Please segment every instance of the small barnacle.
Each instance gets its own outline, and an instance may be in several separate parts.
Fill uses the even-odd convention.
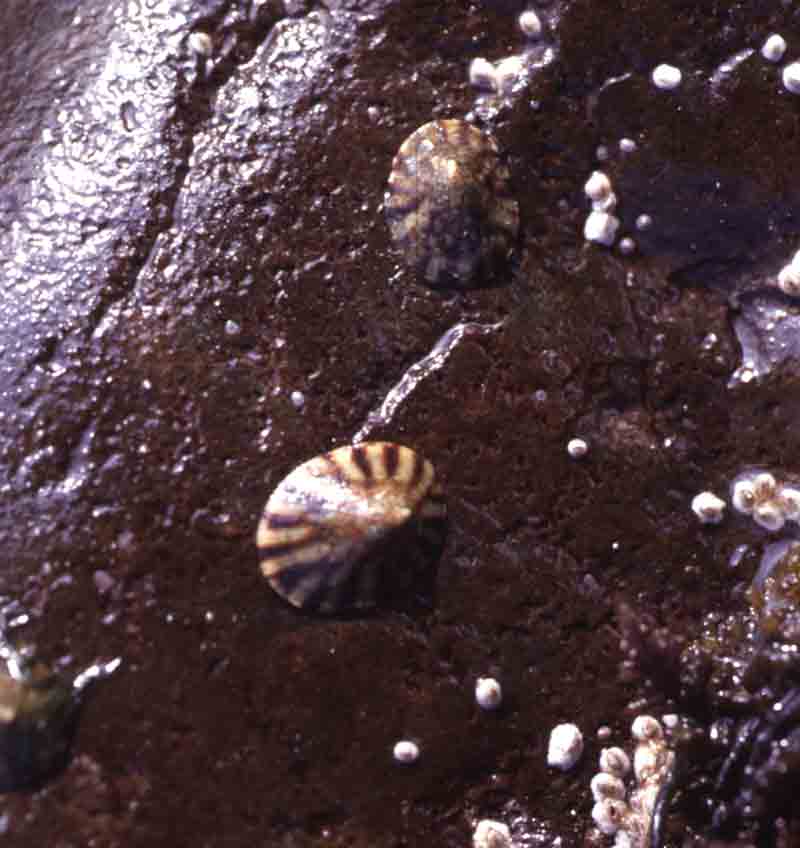
[[[476,88],[489,91],[494,91],[496,86],[495,77],[495,68],[489,61],[481,57],[476,57],[470,64],[468,74],[470,84]]]
[[[479,707],[484,710],[495,710],[501,706],[503,698],[502,688],[499,682],[493,678],[478,678],[475,687],[475,695],[476,701]]]
[[[622,748],[616,747],[610,747],[602,750],[600,755],[599,766],[602,772],[615,776],[619,778],[627,776],[631,769],[631,765],[629,756]]]
[[[583,752],[584,745],[582,733],[576,725],[571,723],[556,725],[551,732],[548,745],[547,760],[548,766],[566,771],[572,768],[579,760]]]
[[[717,524],[722,521],[726,504],[713,493],[709,491],[705,491],[695,496],[692,501],[691,508],[700,521],[705,524]]]
[[[588,442],[581,438],[572,438],[567,445],[567,452],[570,457],[574,459],[580,459],[587,455],[589,448]]]
[[[518,21],[518,25],[523,34],[528,38],[535,39],[541,36],[543,28],[540,18],[534,10],[526,10],[519,15]]]
[[[780,62],[786,52],[787,44],[784,38],[779,34],[771,34],[766,40],[762,46],[761,51],[761,55],[768,61],[775,63]]]
[[[651,76],[652,81],[657,88],[664,90],[673,90],[680,86],[682,79],[682,72],[676,67],[665,63],[659,65],[653,69]]]
[[[752,482],[754,494],[757,501],[770,499],[774,497],[777,483],[775,477],[768,472],[761,472],[754,477]]]
[[[430,462],[408,447],[386,442],[374,442],[340,448],[313,458],[294,469],[275,489],[266,504],[256,535],[261,570],[275,591],[294,606],[329,612],[372,607],[382,599],[416,590],[415,580],[426,582],[414,567],[417,558],[425,563],[425,575],[430,576],[429,559],[442,543],[446,512],[443,495]]]
[[[786,294],[790,296],[797,296],[800,292],[800,265],[794,262],[785,266],[780,270],[777,280],[778,288]]]
[[[473,848],[511,848],[512,843],[510,831],[506,823],[485,819],[478,822],[473,833]]]
[[[786,486],[781,488],[778,494],[778,500],[786,520],[791,521],[796,521],[800,520],[800,489],[792,487]]]
[[[188,41],[190,48],[197,54],[205,58],[210,58],[213,53],[213,42],[211,36],[205,32],[198,31],[190,34]]]
[[[495,84],[498,93],[502,95],[511,95],[523,80],[524,81],[526,66],[525,56],[520,55],[512,55],[501,60],[495,67]]]
[[[784,66],[782,73],[782,80],[785,89],[793,94],[800,94],[800,62],[794,62]]]
[[[402,764],[407,765],[413,764],[418,760],[420,753],[419,746],[414,742],[410,740],[400,740],[393,746],[393,756],[395,761]]]
[[[631,728],[631,732],[634,739],[640,743],[661,740],[663,737],[663,730],[661,725],[655,718],[645,715],[640,715],[635,718]]]
[[[785,523],[785,516],[779,504],[772,500],[768,500],[760,502],[756,505],[753,511],[753,517],[756,522],[765,529],[774,532],[782,529]]]
[[[746,514],[751,514],[756,504],[756,495],[754,486],[750,479],[744,479],[736,482],[733,487],[732,494],[732,502],[734,507],[738,512]]]
[[[70,681],[54,673],[44,664],[0,640],[0,661],[5,665],[0,671],[0,792],[34,791],[66,767],[83,705],[95,682],[111,675],[120,665],[119,659],[100,665],[93,665]]]
[[[618,777],[601,770],[591,780],[590,787],[594,800],[597,803],[606,798],[611,798],[619,800],[624,800],[626,793],[626,788],[624,782]]]
[[[428,284],[466,286],[492,276],[506,264],[512,254],[519,227],[519,208],[510,191],[510,174],[500,158],[497,145],[491,137],[467,122],[452,119],[433,121],[422,126],[404,141],[394,159],[385,196],[385,210],[391,237],[408,265],[416,269]]]
[[[620,226],[620,221],[617,217],[606,212],[598,211],[592,211],[587,217],[584,226],[584,236],[585,240],[608,246],[613,245],[616,239],[617,232]]]

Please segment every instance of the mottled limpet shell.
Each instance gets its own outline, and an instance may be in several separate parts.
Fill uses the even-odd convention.
[[[0,793],[36,790],[58,774],[68,763],[72,743],[86,698],[96,682],[110,676],[120,665],[120,659],[89,667],[71,680],[53,672],[37,659],[19,651],[0,638]]]
[[[490,136],[465,121],[450,119],[430,122],[422,126],[404,141],[394,159],[385,196],[385,210],[392,239],[408,264],[417,269],[428,284],[466,286],[478,281],[479,274],[488,279],[510,258],[520,226],[518,205],[510,192],[510,174],[499,156],[496,143]]]
[[[261,570],[275,591],[294,606],[328,612],[369,608],[399,591],[416,591],[419,587],[420,555],[425,574],[431,574],[430,558],[443,539],[446,506],[431,463],[409,448],[385,441],[342,447],[316,457],[297,467],[279,484],[267,502],[256,535]]]

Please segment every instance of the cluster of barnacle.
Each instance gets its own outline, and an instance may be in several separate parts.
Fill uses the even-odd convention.
[[[768,472],[762,471],[740,476],[734,483],[732,490],[732,502],[735,509],[742,513],[750,515],[761,526],[770,531],[781,530],[787,521],[800,521],[800,489],[777,481],[774,475]]]
[[[632,768],[630,758],[623,749],[615,747],[603,749],[600,756],[600,770],[591,780],[591,790],[595,802],[592,812],[592,817],[600,831],[607,835],[614,835],[617,848],[645,848],[652,829],[659,799],[673,772],[674,754],[668,744],[662,725],[652,716],[640,715],[633,722],[631,732],[635,745]],[[625,780],[633,770],[634,784],[630,791]]]
[[[682,765],[674,790],[689,789],[684,798],[705,798],[708,806],[684,813],[726,838],[740,831],[757,832],[765,843],[774,839],[776,822],[797,815],[795,800],[800,778],[800,543],[783,544],[779,555],[766,558],[749,591],[746,606],[731,615],[708,614],[694,638],[681,637],[623,603],[619,611],[626,674],[646,677],[681,711],[688,728],[675,752]]]

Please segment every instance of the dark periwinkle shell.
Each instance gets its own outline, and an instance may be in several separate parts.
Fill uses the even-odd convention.
[[[3,641],[0,645],[0,659],[5,664],[0,670],[0,792],[35,791],[66,768],[85,697],[94,682],[110,675],[119,666],[119,660],[90,667],[71,681],[51,672],[45,665],[20,653]]]

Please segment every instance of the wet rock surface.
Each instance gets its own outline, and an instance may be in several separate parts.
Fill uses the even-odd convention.
[[[613,601],[622,595],[654,618],[691,631],[709,611],[732,612],[757,568],[757,557],[731,554],[763,547],[768,533],[732,511],[718,528],[702,527],[690,510],[691,497],[707,488],[727,498],[730,481],[746,466],[797,474],[800,372],[793,358],[792,301],[774,288],[778,271],[800,246],[795,150],[800,103],[757,50],[772,31],[800,45],[800,17],[788,4],[576,1],[542,6],[546,47],[508,97],[480,96],[467,82],[467,63],[478,55],[495,62],[524,48],[515,20],[525,3],[398,0],[307,2],[6,0],[0,12],[0,462],[1,602],[10,635],[32,640],[43,655],[72,673],[102,657],[122,656],[124,666],[87,707],[67,773],[37,793],[2,798],[0,828],[8,845],[465,846],[476,818],[505,819],[520,845],[580,845],[591,829],[589,781],[599,754],[598,726],[624,737],[639,697],[655,715],[670,707],[665,694],[622,679]],[[299,614],[274,595],[259,573],[253,536],[268,492],[295,466],[356,436],[405,443],[432,460],[448,494],[450,525],[431,610],[338,619]],[[381,206],[390,162],[401,140],[428,120],[472,113],[506,155],[520,207],[521,244],[505,285],[463,292],[429,290],[401,263],[391,246]],[[599,166],[614,180],[622,227],[639,245],[631,257],[583,241],[584,181]],[[588,742],[582,761],[564,775],[545,767],[548,730],[565,720],[579,724]],[[490,675],[501,681],[506,700],[498,711],[484,714],[474,702],[474,680]],[[654,88],[649,71],[665,60],[683,69],[684,85],[670,93]],[[399,738],[417,741],[422,755],[412,767],[395,764],[391,748]],[[766,352],[747,376],[741,353],[743,324],[751,347]],[[565,446],[576,435],[590,443],[586,458],[570,459]],[[637,151],[618,153],[621,137],[635,138]],[[653,216],[649,231],[635,229],[640,214]]]

